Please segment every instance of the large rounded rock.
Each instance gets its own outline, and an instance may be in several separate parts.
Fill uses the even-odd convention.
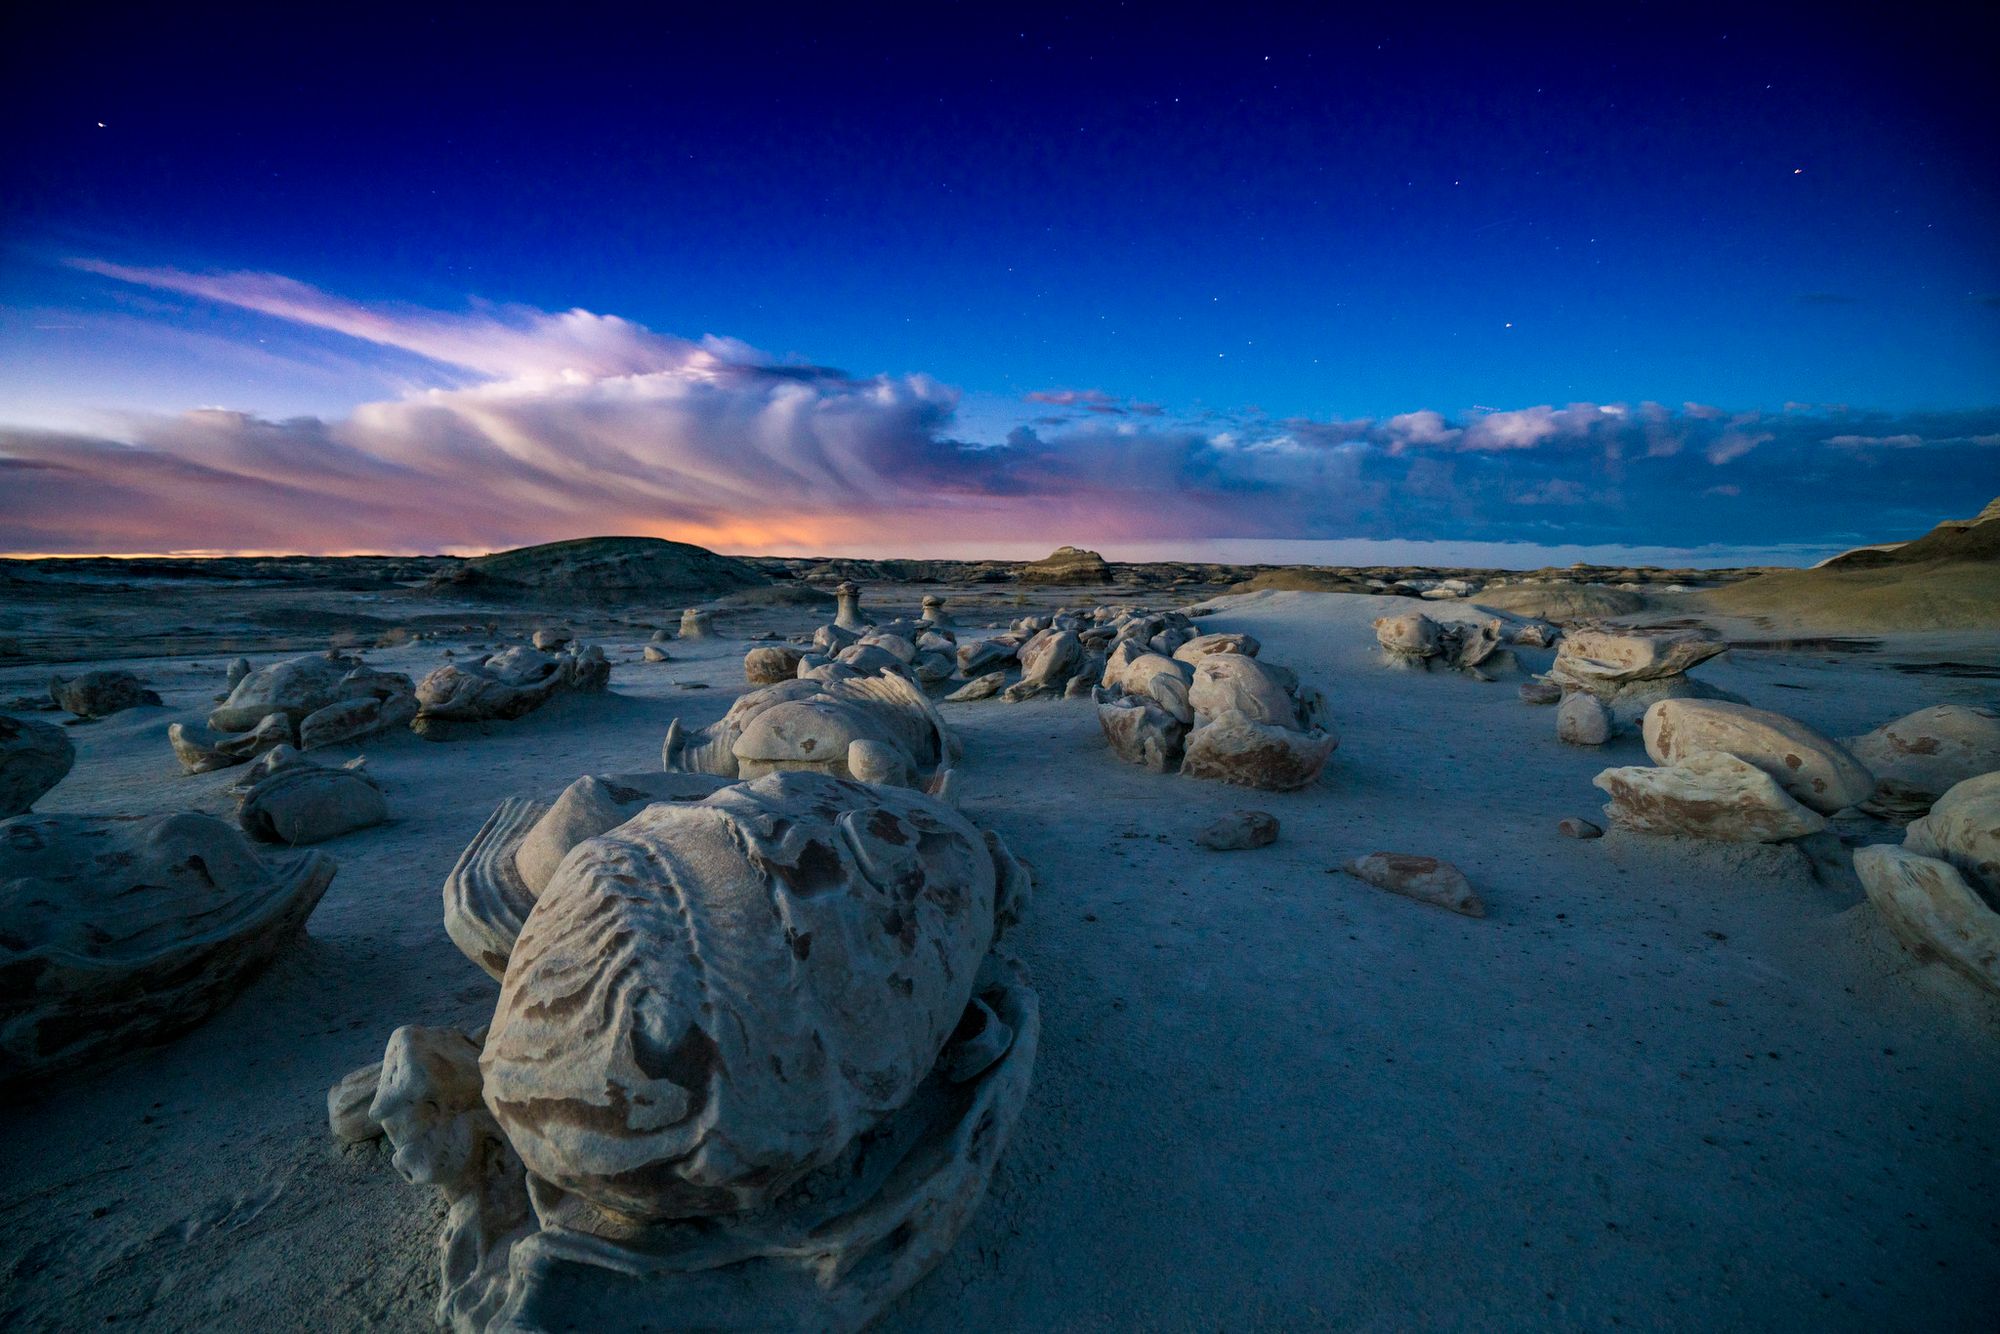
[[[0,716],[0,819],[22,814],[65,777],[74,764],[75,747],[63,730],[45,722]]]
[[[768,685],[794,678],[803,655],[798,649],[784,646],[766,646],[751,649],[745,654],[744,669],[746,681],[752,685]]]
[[[1887,844],[1856,849],[1853,866],[1871,901],[1898,940],[1919,960],[1940,960],[1990,992],[2000,994],[2000,914],[1980,898],[1951,863]]]
[[[161,704],[161,698],[132,673],[120,670],[103,669],[86,672],[72,678],[53,678],[50,687],[51,699],[63,710],[79,718],[90,719],[102,718],[136,707]]]
[[[2000,769],[2000,714],[1988,709],[1949,704],[1920,709],[1846,742],[1848,750],[1875,775],[1876,787],[1863,809],[1904,823],[1925,814],[1942,794],[1961,781]]]
[[[386,798],[379,784],[358,769],[325,767],[302,760],[278,767],[240,793],[238,820],[245,832],[262,841],[298,846],[319,842],[380,823],[388,818]]]
[[[227,1003],[280,946],[299,932],[335,873],[333,860],[316,852],[276,864],[264,862],[240,833],[210,816],[189,813],[143,819],[107,816],[21,815],[0,823],[0,1088],[165,1039],[199,1023]]]
[[[700,804],[654,804],[610,832],[576,847],[542,894],[514,946],[481,1063],[486,1103],[531,1172],[616,1219],[642,1224],[763,1207],[906,1102],[930,1072],[973,995],[976,971],[1025,882],[1019,865],[951,809],[911,791],[784,772],[723,790]]]
[[[1720,752],[1736,756],[1771,775],[1794,800],[1824,815],[1864,802],[1874,790],[1874,776],[1840,745],[1792,717],[1739,704],[1682,698],[1656,702],[1645,712],[1642,728],[1647,753],[1659,764],[1674,766],[1701,752]]]
[[[1938,799],[1926,816],[1909,825],[1904,846],[1921,855],[1943,859],[1957,868],[1974,886],[2000,905],[2000,772],[1993,772],[1956,784]]]
[[[1233,712],[1264,724],[1297,730],[1300,724],[1298,706],[1295,698],[1296,678],[1256,659],[1236,653],[1218,652],[1200,657],[1194,664],[1193,678],[1188,691],[1188,702],[1196,714],[1209,719]]]
[[[1640,681],[1662,680],[1684,674],[1689,669],[1726,651],[1727,645],[1714,636],[1696,631],[1653,633],[1578,628],[1564,636],[1548,676],[1559,682],[1603,695]]]
[[[1708,751],[1692,755],[1679,764],[1662,767],[1637,766],[1605,769],[1592,782],[1612,797],[1604,809],[1612,824],[1639,832],[1742,842],[1777,842],[1818,832],[1825,827],[1824,817],[1793,800],[1770,774],[1725,752]]]
[[[1151,699],[1141,695],[1114,695],[1100,688],[1093,692],[1101,729],[1113,751],[1120,759],[1158,773],[1170,772],[1178,768],[1183,757],[1188,721],[1169,712]]]
[[[1316,781],[1339,741],[1330,730],[1304,731],[1263,722],[1239,712],[1229,711],[1212,717],[1187,735],[1180,772],[1185,775],[1267,790],[1287,791],[1302,788]]]
[[[219,732],[238,733],[255,728],[272,713],[283,713],[295,727],[310,714],[352,696],[344,687],[348,675],[363,664],[356,658],[332,654],[311,654],[284,660],[250,672],[236,683],[226,700],[209,714],[209,726]]]

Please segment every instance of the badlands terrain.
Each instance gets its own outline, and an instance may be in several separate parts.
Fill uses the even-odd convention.
[[[553,799],[581,775],[658,772],[671,725],[698,739],[747,691],[746,652],[810,648],[846,580],[866,621],[917,623],[928,595],[957,626],[954,670],[925,693],[959,743],[948,798],[1032,873],[1032,903],[1004,936],[1040,1003],[1032,1076],[983,1195],[932,1269],[875,1315],[876,1329],[1989,1328],[2000,1265],[2000,1000],[1967,973],[1900,943],[1854,873],[1855,848],[1904,841],[1903,825],[1847,805],[1809,835],[1770,842],[1634,832],[1605,815],[1601,770],[1654,765],[1636,720],[1609,718],[1601,745],[1558,739],[1557,710],[1522,698],[1574,635],[1638,631],[1726,643],[1687,676],[1829,738],[1851,738],[1933,705],[1991,710],[2000,696],[2000,605],[1991,548],[2000,520],[1982,515],[1914,552],[1855,553],[1815,572],[1112,567],[1073,550],[1046,563],[736,561],[661,544],[604,540],[499,557],[13,562],[0,566],[0,717],[61,725],[75,759],[34,816],[210,814],[234,828],[244,763],[188,773],[168,728],[200,755],[238,735],[207,726],[232,674],[334,649],[413,681],[533,639],[601,649],[609,686],[562,689],[518,716],[384,727],[308,751],[330,769],[361,759],[388,818],[312,843],[336,868],[310,915],[205,1023],[46,1073],[16,1068],[0,1116],[0,1324],[10,1329],[432,1328],[448,1193],[406,1183],[390,1165],[395,1126],[330,1133],[328,1089],[375,1062],[399,1025],[483,1031],[501,989],[447,934],[442,887],[503,798]],[[968,646],[1070,609],[1085,628],[1124,624],[1099,606],[1186,613],[1189,634],[1249,636],[1257,660],[1296,675],[1283,743],[1338,736],[1305,786],[1263,791],[1121,761],[1088,689],[955,701]],[[1342,868],[1377,851],[1441,860],[1463,872],[1483,916],[1382,888]],[[1375,623],[1418,615],[1440,628],[1497,626],[1496,657],[1398,663]],[[50,707],[50,678],[127,671],[157,697],[88,721]],[[1201,836],[1239,810],[1276,817],[1275,842],[1217,852]]]

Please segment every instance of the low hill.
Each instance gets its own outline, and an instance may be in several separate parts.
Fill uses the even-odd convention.
[[[750,564],[689,544],[644,537],[593,537],[526,547],[471,559],[433,581],[441,588],[493,597],[592,600],[637,598],[670,601],[703,600],[771,583],[770,578]]]

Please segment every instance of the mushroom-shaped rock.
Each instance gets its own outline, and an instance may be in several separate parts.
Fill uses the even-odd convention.
[[[321,853],[267,863],[240,833],[213,817],[189,813],[143,819],[72,815],[21,815],[0,823],[0,1089],[175,1036],[218,1011],[280,947],[299,931],[334,875],[335,864]]]
[[[1172,772],[1180,766],[1189,725],[1187,721],[1172,714],[1149,698],[1138,694],[1117,695],[1100,688],[1093,693],[1101,728],[1114,753],[1123,761],[1160,773]]]
[[[1642,729],[1647,753],[1659,764],[1673,766],[1700,752],[1717,751],[1736,756],[1771,775],[1795,801],[1823,814],[1830,814],[1865,801],[1874,789],[1874,777],[1840,745],[1797,720],[1778,713],[1722,701],[1671,698],[1651,705],[1644,715]]]
[[[1172,657],[1179,661],[1190,663],[1203,656],[1213,653],[1230,653],[1255,658],[1261,649],[1260,641],[1246,633],[1212,633],[1197,636],[1188,640],[1173,651]]]
[[[798,649],[785,646],[765,646],[748,650],[744,662],[744,675],[750,685],[768,685],[795,678],[803,655]]]
[[[1025,884],[1019,865],[950,808],[910,791],[788,771],[725,789],[700,804],[657,804],[572,852],[543,893],[514,947],[481,1063],[486,1103],[531,1173],[626,1225],[744,1212],[770,1203],[910,1099],[934,1065],[966,1008],[1007,899]]]
[[[867,629],[868,624],[860,609],[861,587],[851,581],[844,581],[835,588],[837,610],[834,624],[840,628],[857,634]]]
[[[1301,725],[1294,693],[1296,680],[1289,682],[1268,664],[1234,652],[1215,652],[1197,658],[1187,700],[1196,714],[1210,718],[1234,712],[1257,722],[1295,730]]]
[[[1899,941],[1920,961],[1940,960],[1988,991],[2000,995],[2000,914],[1971,887],[1952,863],[1889,845],[1858,848],[1853,857],[1854,869],[1870,900]]]
[[[1912,852],[1949,861],[1974,885],[2000,905],[2000,772],[1992,772],[1956,784],[1940,797],[1927,815],[1909,825],[1904,843]]]
[[[1608,768],[1592,781],[1612,798],[1604,809],[1613,825],[1642,833],[1680,835],[1734,842],[1779,842],[1817,832],[1825,827],[1824,817],[1795,801],[1769,774],[1743,760],[1723,752],[1701,752],[1671,766]]]
[[[72,678],[53,677],[50,684],[50,698],[64,711],[83,719],[103,718],[138,706],[162,704],[161,698],[129,671],[101,669],[86,672]]]
[[[1185,775],[1269,790],[1296,790],[1316,781],[1339,741],[1329,729],[1307,731],[1266,723],[1236,711],[1226,711],[1207,720],[1187,734],[1180,772]]]
[[[1349,862],[1342,868],[1348,873],[1376,887],[1472,917],[1484,917],[1487,909],[1458,867],[1434,857],[1402,853],[1376,852]]]
[[[502,802],[458,859],[444,886],[444,921],[447,934],[468,958],[496,978],[501,976],[518,934],[537,897],[575,845],[612,829],[655,801],[700,801],[728,783],[724,777],[702,774],[645,772],[579,777],[551,803],[516,797]]]
[[[24,813],[67,775],[74,763],[74,745],[61,728],[45,722],[0,716],[0,819]]]
[[[1654,633],[1577,629],[1564,636],[1549,676],[1562,683],[1604,695],[1630,683],[1674,677],[1726,651],[1726,644],[1714,636],[1698,631]]]
[[[318,842],[383,822],[388,816],[386,798],[379,784],[358,769],[327,767],[304,761],[279,768],[240,793],[237,820],[246,833],[259,840],[297,846]]]
[[[2000,769],[2000,711],[1948,703],[1919,710],[1845,742],[1850,753],[1873,773],[1877,784],[1870,798],[1861,804],[1865,810],[1903,823],[1925,814],[1942,794],[1961,781]]]
[[[922,600],[922,620],[931,625],[945,629],[955,629],[955,623],[950,613],[945,610],[946,599],[937,595],[925,595]]]

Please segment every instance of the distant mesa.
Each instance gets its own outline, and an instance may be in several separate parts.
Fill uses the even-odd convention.
[[[1064,545],[1043,559],[1029,563],[1021,569],[1018,578],[1021,583],[1071,585],[1108,584],[1114,581],[1112,569],[1099,553]]]
[[[635,598],[675,600],[703,600],[772,582],[753,565],[694,545],[644,537],[593,537],[520,548],[468,560],[431,578],[433,588],[496,598],[526,598],[548,596],[587,601]]]

